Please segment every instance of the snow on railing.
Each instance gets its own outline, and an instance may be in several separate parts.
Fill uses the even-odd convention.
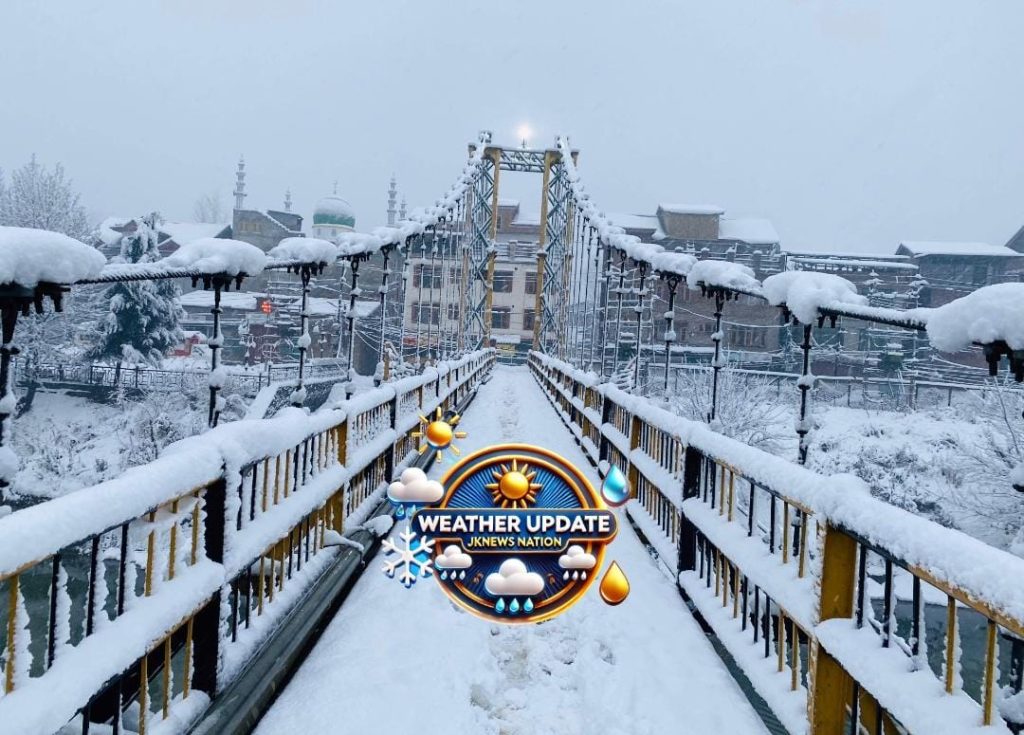
[[[99,274],[106,260],[97,250],[63,234],[43,230],[15,227],[0,226],[0,284],[15,284],[32,289],[41,282],[68,284]]]
[[[270,258],[279,261],[313,264],[323,263],[328,264],[334,263],[339,254],[339,248],[332,242],[318,238],[310,237],[290,237],[282,240],[267,253]]]
[[[236,276],[241,274],[252,276],[261,273],[267,263],[267,256],[260,248],[245,242],[230,239],[212,238],[201,238],[182,245],[170,255],[157,262],[156,266],[164,266],[170,269],[183,268],[198,271],[206,274]]]
[[[0,596],[15,614],[0,631],[0,729],[16,732],[53,732],[80,718],[89,718],[92,698],[111,682],[126,688],[116,707],[123,709],[131,699],[132,676],[148,681],[150,659],[163,652],[164,701],[151,702],[148,687],[137,693],[143,718],[180,718],[183,725],[206,705],[202,694],[186,703],[190,690],[217,691],[237,673],[305,585],[327,565],[345,527],[363,523],[391,478],[415,456],[406,418],[392,409],[401,395],[417,390],[416,414],[453,406],[478,384],[493,361],[493,350],[482,350],[394,384],[386,384],[314,414],[288,407],[271,419],[228,423],[168,447],[160,458],[115,478],[0,518]],[[167,681],[185,681],[184,694],[172,700]],[[83,629],[71,624],[71,609],[77,610]]]
[[[961,732],[1007,732],[997,714],[1013,719],[1021,682],[996,665],[1001,647],[1018,661],[1024,653],[1023,559],[872,497],[865,482],[851,475],[823,475],[717,433],[704,424],[676,416],[645,399],[596,382],[560,360],[532,352],[530,366],[576,435],[596,437],[583,446],[605,473],[613,464],[628,476],[635,496],[626,509],[665,561],[677,571],[680,584],[790,731],[806,730],[807,696],[818,718],[828,706],[827,695],[813,690],[816,676],[823,683],[848,674],[859,683],[865,699],[841,704],[864,716],[870,704],[914,733]],[[944,605],[942,630],[924,632],[926,604]],[[944,650],[928,652],[925,639],[945,638]],[[960,632],[961,624],[984,632],[969,642]],[[802,660],[802,649],[821,648],[817,659]],[[598,410],[584,403],[592,395],[602,396]],[[896,608],[897,599],[911,603],[910,613]],[[1001,689],[999,677],[1011,677]]]

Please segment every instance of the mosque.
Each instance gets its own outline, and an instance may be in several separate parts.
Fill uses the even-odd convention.
[[[298,312],[302,285],[296,275],[280,271],[269,271],[254,278],[247,289],[256,297],[252,312],[239,317],[252,353],[246,359],[257,362],[290,359],[297,336]],[[245,160],[241,159],[237,166],[231,227],[222,235],[247,242],[267,252],[287,237],[303,237],[303,217],[292,211],[291,191],[286,192],[283,209],[256,210],[246,207]],[[347,292],[350,275],[346,265],[337,264],[331,266],[311,283],[311,320],[312,352],[314,357],[331,357],[345,350],[338,344],[339,322],[344,322],[338,298]],[[373,374],[378,359],[376,347],[379,337],[379,320],[368,318],[379,309],[377,286],[383,275],[381,267],[374,259],[360,265],[360,286],[374,297],[356,301],[359,338],[356,344],[354,366],[360,374]],[[351,204],[338,194],[336,182],[333,192],[319,199],[313,210],[309,236],[334,242],[343,234],[355,231],[356,217]],[[407,215],[404,197],[399,204],[396,180],[392,175],[388,192],[387,224],[392,224]],[[397,320],[401,314],[401,300],[396,298],[387,311]],[[396,254],[389,269],[393,280],[402,270]],[[198,320],[205,319],[205,303],[194,310]]]

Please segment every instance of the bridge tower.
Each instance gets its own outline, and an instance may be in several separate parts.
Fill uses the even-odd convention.
[[[486,133],[481,142],[484,147],[482,167],[474,185],[468,209],[469,238],[464,250],[462,275],[463,322],[459,348],[486,345],[490,339],[492,313],[494,270],[497,253],[498,207],[501,171],[537,173],[541,175],[541,218],[537,257],[536,305],[533,332],[533,349],[551,353],[557,353],[569,311],[569,294],[572,283],[572,254],[568,245],[573,239],[573,205],[563,154],[557,147],[545,148],[507,147],[490,142],[490,133]],[[477,144],[469,144],[470,156],[476,152]],[[570,154],[575,163],[579,152],[573,149]]]

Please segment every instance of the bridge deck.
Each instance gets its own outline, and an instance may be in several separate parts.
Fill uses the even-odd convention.
[[[556,620],[524,628],[490,625],[456,609],[431,580],[422,581],[409,591],[374,569],[368,570],[310,655],[258,727],[258,735],[303,732],[359,733],[374,732],[556,733],[563,735],[590,733],[766,733],[765,728],[713,650],[667,577],[661,572],[625,522],[607,557],[618,561],[631,581],[631,596],[617,608],[606,607],[594,590],[580,604]],[[586,471],[591,468],[526,368],[498,367],[467,412],[461,426],[470,436],[458,443],[465,452],[497,442],[524,441],[550,447]],[[433,476],[439,476],[447,465],[435,466]]]

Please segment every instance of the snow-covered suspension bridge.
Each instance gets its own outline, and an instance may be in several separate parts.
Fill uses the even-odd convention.
[[[292,270],[304,287],[336,259],[351,262],[351,300],[360,293],[359,262],[382,260],[380,298],[387,299],[388,259],[398,250],[425,252],[460,273],[458,328],[426,330],[430,365],[404,377],[382,374],[380,384],[311,414],[302,408],[306,340],[302,340],[294,405],[267,419],[220,423],[223,336],[217,326],[211,349],[210,429],[115,479],[0,517],[0,732],[248,732],[276,732],[325,729],[351,733],[418,725],[427,732],[664,732],[917,733],[1019,732],[1024,713],[1021,679],[1024,654],[1024,560],[873,498],[859,478],[816,473],[804,467],[815,381],[811,373],[812,331],[826,320],[856,319],[923,331],[942,350],[981,344],[994,373],[1006,359],[1017,380],[1024,376],[1024,298],[1017,284],[989,287],[938,309],[897,310],[868,307],[848,281],[819,273],[787,272],[759,281],[742,265],[671,252],[629,236],[605,220],[585,192],[566,139],[547,151],[502,148],[482,135],[452,189],[409,221],[331,243],[308,238],[287,241],[269,254],[230,240],[201,240],[160,262],[139,266],[111,265],[80,243],[39,231],[0,229],[0,440],[8,443],[14,402],[9,383],[19,317],[84,283],[190,278],[213,291],[217,323],[220,293],[267,268]],[[617,465],[634,491],[612,552],[629,573],[634,593],[617,609],[588,600],[560,618],[531,628],[495,628],[455,611],[429,584],[407,591],[377,573],[359,577],[392,524],[382,491],[401,468],[430,459],[416,448],[419,416],[439,409],[463,411],[467,449],[509,439],[540,443],[601,474]],[[758,300],[799,324],[803,334],[796,463],[745,445],[715,431],[724,309],[736,297]],[[526,367],[498,367],[489,348],[500,171],[536,171],[543,179],[534,348]],[[643,389],[669,376],[676,290],[685,284],[716,303],[709,423],[672,415]],[[656,278],[669,283],[670,309],[656,314],[649,284]],[[18,458],[0,444],[0,476],[10,480]]]

